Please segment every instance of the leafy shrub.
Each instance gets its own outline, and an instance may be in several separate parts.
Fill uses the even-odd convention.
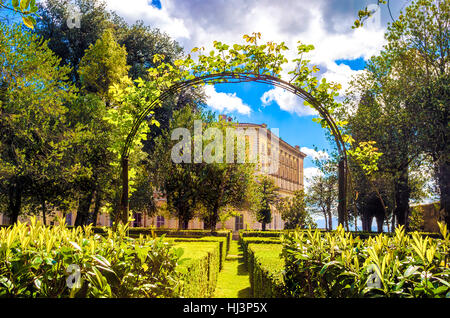
[[[434,239],[415,232],[407,235],[402,227],[397,228],[393,236],[382,234],[364,240],[345,231],[340,226],[336,231],[321,233],[317,230],[300,231],[284,236],[283,240],[283,255],[285,259],[285,282],[290,294],[295,297],[450,297],[450,271],[449,254],[450,236],[445,225],[440,224],[442,239]]]
[[[220,263],[220,242],[177,242],[175,246],[183,249],[188,259],[184,261],[178,270],[182,273],[181,280],[182,282],[179,290],[180,296],[188,298],[207,298],[212,296],[216,287]]]
[[[14,226],[0,229],[0,297],[176,297],[180,274],[176,269],[182,253],[182,249],[174,249],[161,239],[152,239],[141,236],[137,240],[126,236],[127,226],[120,226],[115,233],[109,228],[103,236],[94,234],[91,227],[67,229],[61,219],[58,226],[46,227],[33,218],[30,225],[19,223]]]

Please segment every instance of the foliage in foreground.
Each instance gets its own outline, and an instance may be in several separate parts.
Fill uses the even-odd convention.
[[[67,229],[61,219],[58,226],[46,227],[32,218],[31,224],[19,223],[12,227],[0,229],[0,297],[174,297],[178,295],[180,274],[176,269],[182,254],[182,249],[174,249],[161,239],[153,239],[141,236],[136,239],[127,237],[127,226],[119,226],[117,232],[110,230],[103,236],[94,234],[91,227]]]
[[[336,231],[322,233],[317,230],[299,231],[283,236],[283,255],[285,259],[285,283],[292,296],[299,297],[450,297],[450,265],[449,258],[450,236],[445,225],[439,223],[443,239],[433,239],[421,236],[417,231],[407,235],[403,227],[398,227],[395,232],[395,236],[388,236],[383,234],[363,240],[359,237],[355,237],[340,226]]]

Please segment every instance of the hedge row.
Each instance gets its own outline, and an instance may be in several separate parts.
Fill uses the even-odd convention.
[[[221,270],[225,261],[226,257],[228,253],[227,248],[227,238],[225,237],[202,237],[200,238],[167,238],[166,241],[171,242],[172,242],[176,245],[182,242],[196,244],[194,243],[209,242],[218,242],[219,244],[219,258],[220,262],[219,266],[220,270]],[[187,257],[186,254],[185,257]]]
[[[207,298],[212,296],[215,290],[217,283],[218,274],[220,270],[220,242],[208,242],[175,242],[175,248],[183,248],[185,260],[181,262],[177,270],[181,272],[181,285],[179,289],[179,293],[181,297],[190,298]]]
[[[274,230],[270,231],[248,230],[242,230],[238,232],[240,237],[260,237],[275,238],[280,237],[285,234],[293,233],[296,230]],[[349,232],[355,237],[359,236],[362,239],[366,239],[370,237],[376,237],[381,233],[375,232],[351,231]],[[441,234],[437,233],[425,232],[418,232],[419,235],[423,237],[438,238],[436,239],[442,238]],[[334,232],[337,230],[329,231],[322,229],[314,229],[322,233]],[[389,236],[395,236],[395,233],[389,232],[385,232],[384,235]],[[307,231],[307,229],[301,229],[297,231]]]
[[[256,298],[282,298],[287,297],[287,291],[284,282],[283,274],[284,266],[284,261],[280,256],[282,249],[282,244],[262,244],[252,243],[247,246],[247,266],[250,278],[250,282],[252,291],[252,296]]]
[[[239,244],[241,245],[243,252],[243,256],[245,265],[247,266],[247,262],[248,254],[247,256],[248,246],[250,244],[281,244],[280,238],[276,237],[243,237],[241,234],[239,237]]]
[[[232,238],[232,230],[219,230],[215,232],[211,232],[210,230],[204,230],[192,229],[188,230],[168,229],[160,229],[162,228],[155,229],[144,227],[136,227],[132,228],[129,228],[129,236],[134,237],[141,235],[155,235],[158,237],[164,235],[171,238],[188,238],[195,239],[193,238],[214,237],[226,237],[226,250],[228,253]],[[93,231],[97,230],[99,234],[106,229],[103,227],[96,227]]]
[[[252,291],[252,296],[258,298],[278,298],[287,297],[287,291],[284,282],[283,274],[284,266],[284,261],[281,257],[282,247],[281,242],[278,237],[247,237],[240,235],[239,242],[243,251],[244,261],[249,273],[249,277]]]

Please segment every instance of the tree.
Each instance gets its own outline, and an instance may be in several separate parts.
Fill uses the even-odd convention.
[[[127,51],[127,64],[130,65],[129,76],[133,79],[141,78],[145,80],[150,79],[147,72],[148,68],[157,66],[153,59],[155,55],[160,55],[164,57],[162,62],[173,64],[174,61],[182,56],[183,52],[183,48],[175,41],[170,38],[167,34],[163,33],[158,29],[154,29],[145,25],[143,21],[138,21],[131,25],[125,22],[124,19],[113,12],[111,20],[114,27],[115,35],[119,44],[125,47]]]
[[[68,173],[68,167],[64,165],[70,143],[70,131],[66,130],[65,121],[66,107],[74,97],[74,87],[66,81],[71,68],[58,66],[60,61],[48,47],[46,43],[41,41],[37,36],[23,31],[17,26],[0,26],[2,31],[0,35],[3,54],[0,57],[2,78],[0,82],[0,126],[2,133],[0,137],[0,181],[8,194],[8,208],[7,213],[10,217],[12,222],[16,222],[21,211],[24,196],[29,196],[42,203],[45,214],[45,200],[50,200],[63,193],[55,189],[60,189]]]
[[[432,0],[417,0],[410,4],[397,20],[390,24],[386,37],[388,43],[378,57],[373,58],[369,69],[373,74],[377,74],[377,85],[369,91],[377,102],[380,96],[384,96],[387,105],[398,105],[385,120],[387,127],[395,126],[394,134],[389,135],[397,140],[395,147],[385,147],[385,151],[390,149],[399,158],[405,160],[396,160],[392,162],[396,167],[391,166],[391,170],[396,170],[396,177],[397,199],[395,213],[401,224],[407,221],[407,199],[409,195],[408,182],[408,164],[420,153],[426,153],[431,157],[435,164],[436,173],[441,195],[441,207],[445,212],[447,223],[450,222],[449,212],[450,200],[449,173],[448,144],[448,106],[448,85],[449,39],[448,35],[450,8],[448,1]],[[385,158],[393,159],[388,154]]]
[[[61,58],[61,64],[72,66],[71,80],[79,87],[79,75],[78,68],[81,60],[89,46],[97,41],[107,28],[111,26],[110,19],[110,14],[106,9],[106,3],[102,0],[46,0],[38,4],[39,9],[38,13],[41,18],[37,22],[35,29],[36,34],[48,40],[48,46],[55,54]],[[79,11],[79,26],[71,27],[67,22],[72,13],[75,8]]]
[[[256,197],[254,209],[256,218],[256,220],[262,224],[262,231],[266,230],[266,225],[272,221],[272,206],[277,202],[278,198],[278,187],[276,187],[274,181],[271,177],[265,175],[261,175],[257,177],[256,184]]]
[[[395,200],[394,213],[397,223],[401,225],[406,225],[408,220],[410,193],[409,176],[408,170],[412,161],[416,160],[420,152],[417,139],[417,126],[414,119],[406,109],[407,95],[412,87],[403,79],[399,79],[396,75],[397,70],[386,53],[373,58],[369,62],[366,73],[361,75],[351,83],[352,91],[347,105],[351,105],[353,100],[355,112],[351,113],[346,119],[349,123],[348,128],[354,139],[363,146],[354,149],[363,149],[365,154],[370,154],[374,148],[381,156],[377,158],[376,170],[372,172],[362,167],[372,191],[378,195],[379,202],[385,211],[385,217],[387,220],[388,212],[380,191],[375,185],[375,179],[384,173],[390,174],[393,183]],[[349,152],[357,163],[361,166],[363,158],[356,155],[353,149]],[[357,164],[355,169],[359,169]]]
[[[312,227],[313,228],[317,226],[309,214],[307,210],[307,206],[305,194],[303,190],[298,190],[294,192],[294,196],[292,197],[283,198],[277,205],[278,210],[281,212],[281,216],[285,223],[284,228],[287,229],[291,229]]]
[[[179,229],[187,229],[188,223],[195,215],[198,206],[200,189],[199,174],[202,166],[191,162],[174,162],[171,155],[176,143],[171,137],[175,129],[180,128],[185,128],[192,131],[194,126],[194,120],[200,120],[202,116],[190,107],[187,107],[175,112],[170,129],[163,132],[163,134],[156,139],[156,145],[150,161],[150,168],[154,173],[153,179],[155,183],[166,197],[168,210],[173,215],[179,219]],[[188,139],[180,152],[184,151],[189,154],[187,147],[192,147],[192,141]]]
[[[80,62],[78,72],[83,89],[87,92],[96,94],[108,103],[111,98],[109,89],[112,85],[116,85],[121,89],[131,84],[128,74],[128,69],[130,68],[127,64],[127,53],[125,47],[121,46],[117,43],[111,30],[107,29],[94,44],[89,46]]]
[[[337,176],[335,173],[333,174],[324,175],[320,174],[312,177],[310,184],[308,188],[306,197],[306,201],[309,207],[313,210],[320,213],[324,216],[325,224],[327,230],[332,230],[333,228],[332,219],[336,208],[337,194]]]
[[[220,139],[220,135],[225,136],[227,127],[231,128],[234,127],[234,123],[229,123],[221,119],[215,121],[207,119],[208,124],[203,132],[203,141],[211,141],[208,143],[203,143],[203,155],[209,152],[211,161],[204,161],[200,164],[202,167],[199,174],[199,184],[201,184],[199,201],[205,208],[205,213],[202,217],[204,221],[205,228],[215,231],[221,213],[228,207],[233,207],[238,208],[244,206],[247,202],[249,188],[252,180],[255,167],[250,162],[238,163],[237,160],[230,162],[223,162],[226,160],[215,160],[215,158],[225,158],[226,141],[225,138]],[[205,134],[208,129],[213,129],[220,134],[209,136]],[[237,147],[233,150],[237,151]]]
[[[80,196],[75,223],[76,226],[87,224],[91,221],[89,215],[90,207],[95,198],[93,222],[96,223],[96,217],[101,206],[101,200],[109,197],[114,209],[114,202],[117,201],[118,190],[109,189],[114,187],[112,180],[117,180],[117,172],[112,169],[114,162],[117,158],[112,149],[116,138],[114,131],[115,127],[106,119],[113,106],[114,100],[113,95],[115,91],[109,91],[113,86],[117,89],[124,89],[130,85],[133,85],[127,76],[129,68],[126,64],[126,51],[115,40],[111,31],[107,30],[94,44],[89,46],[80,62],[78,71],[82,87],[81,94],[71,109],[71,124],[78,129],[79,133],[74,139],[80,146],[76,149],[78,161],[83,163],[84,167],[77,170],[75,187]]]

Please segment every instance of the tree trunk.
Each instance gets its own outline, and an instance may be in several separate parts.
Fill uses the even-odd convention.
[[[189,222],[190,221],[183,218],[181,216],[178,221],[178,229],[181,230],[187,230],[188,228]]]
[[[325,224],[325,229],[328,230],[329,230],[328,226],[327,211],[323,211]]]
[[[338,169],[338,224],[343,224],[341,225],[345,226],[346,203],[345,184],[345,164],[343,159],[342,158],[339,162]]]
[[[440,210],[444,212],[444,220],[448,227],[450,227],[450,160],[444,159],[438,164],[437,174],[438,178],[438,182],[440,193]]]
[[[95,196],[94,209],[92,218],[92,222],[93,226],[97,226],[97,220],[99,211],[101,207],[101,195],[97,189]]]
[[[89,211],[93,197],[94,193],[94,191],[90,191],[84,195],[80,200],[77,211],[76,219],[74,225],[75,226],[82,226],[87,224],[88,223],[89,215]]]
[[[377,227],[378,233],[383,233],[383,227],[384,221],[384,217],[382,217],[378,216],[377,218],[376,216]]]
[[[43,223],[45,227],[46,224],[46,208],[45,199],[41,199],[42,201],[42,209]]]
[[[10,224],[14,224],[17,223],[19,214],[20,214],[22,201],[22,187],[20,183],[16,182],[15,182],[9,186],[9,196],[8,209],[10,220]]]
[[[399,177],[396,181],[395,186],[395,196],[396,206],[394,211],[397,221],[397,225],[403,225],[407,227],[408,218],[409,214],[409,209],[410,189],[408,183],[408,173],[407,168],[404,168]]]
[[[328,212],[327,210],[328,216],[328,227],[330,231],[334,228],[332,227],[333,225],[332,218],[331,207],[328,207]]]
[[[370,232],[372,231],[372,227],[373,215],[369,213],[364,213],[362,216],[362,230],[365,232]]]
[[[262,225],[262,231],[265,231],[266,229],[266,223],[265,222],[261,223]]]
[[[394,232],[395,230],[395,215],[396,214],[392,213],[391,224],[391,232]]]

